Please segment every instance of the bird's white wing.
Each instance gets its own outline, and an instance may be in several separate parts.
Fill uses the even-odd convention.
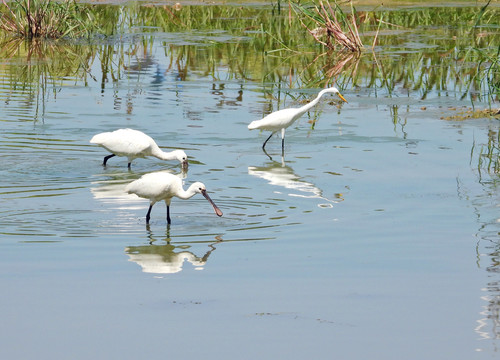
[[[253,121],[248,127],[250,129],[259,129],[271,131],[277,131],[283,128],[287,128],[289,126],[295,121],[295,117],[298,109],[292,108],[287,108],[272,113],[260,120]]]
[[[125,154],[140,154],[144,152],[149,149],[154,142],[152,138],[142,132],[130,129],[124,129],[122,130],[118,130],[116,133],[117,138],[119,139],[114,146],[116,147],[116,152],[122,152]]]
[[[126,192],[135,194],[140,197],[144,198],[153,199],[156,201],[160,200],[171,193],[171,188],[182,181],[174,175],[161,172],[155,172],[143,175],[143,176],[127,185],[125,189]]]
[[[109,151],[117,155],[128,156],[132,154],[141,154],[150,148],[153,141],[149,136],[139,131],[128,129],[121,129],[113,132],[109,132],[96,135],[92,138],[91,142],[99,145],[105,148]]]

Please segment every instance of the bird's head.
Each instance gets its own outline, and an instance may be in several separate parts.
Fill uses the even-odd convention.
[[[204,184],[200,182],[195,182],[189,187],[193,189],[195,193],[199,193],[204,194],[202,193],[206,192],[206,188]]]
[[[193,189],[195,193],[201,193],[209,202],[213,207],[216,214],[219,217],[223,215],[222,211],[219,209],[209,196],[206,190],[206,188],[204,184],[200,182],[194,182],[190,187],[190,189]]]
[[[334,93],[338,95],[340,99],[347,103],[348,102],[342,95],[336,87],[331,87],[323,90],[324,93]]]
[[[188,158],[185,152],[181,150],[174,150],[173,153],[175,157],[181,164],[183,169],[187,169],[188,167]]]

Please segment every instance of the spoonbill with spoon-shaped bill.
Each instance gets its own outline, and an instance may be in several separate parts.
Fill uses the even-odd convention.
[[[223,215],[222,211],[218,208],[208,195],[204,184],[200,182],[195,182],[185,191],[182,186],[182,180],[177,176],[170,173],[160,172],[155,172],[146,174],[126,186],[125,191],[131,194],[135,194],[140,197],[145,198],[150,200],[150,205],[146,217],[146,223],[149,224],[150,216],[153,205],[159,201],[164,200],[167,207],[167,223],[171,225],[170,210],[170,205],[173,197],[177,197],[181,199],[188,199],[200,192],[210,203],[213,207],[215,212],[219,217]]]
[[[185,170],[188,166],[187,156],[183,150],[176,150],[169,152],[162,151],[153,139],[149,136],[140,131],[131,129],[120,129],[112,132],[106,132],[95,135],[90,141],[90,143],[96,144],[111,152],[111,155],[105,156],[103,162],[103,166],[106,166],[107,161],[112,157],[117,156],[124,156],[128,158],[128,168],[130,169],[132,161],[137,158],[143,158],[148,156],[152,156],[162,160],[178,160]]]

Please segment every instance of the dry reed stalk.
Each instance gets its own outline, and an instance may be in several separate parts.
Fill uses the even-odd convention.
[[[325,19],[327,32],[332,34],[336,42],[353,52],[356,52],[361,50],[363,46],[357,28],[359,27],[356,23],[354,12],[351,15],[350,20],[352,23],[352,27],[349,23],[349,21],[344,22],[347,27],[347,32],[342,31],[341,23],[338,19],[334,10],[329,2],[327,2],[328,8],[328,12],[322,1],[320,1],[319,4],[321,8],[321,12],[317,12]],[[352,3],[351,3],[351,7],[353,10]]]
[[[305,15],[315,22],[317,27],[311,31],[302,21],[301,23],[314,38],[318,42],[331,49],[335,49],[339,46],[352,52],[358,52],[362,50],[363,46],[358,30],[358,25],[356,21],[355,11],[351,1],[351,7],[352,13],[349,17],[340,9],[336,2],[334,7],[327,1],[326,5],[320,0],[318,4],[314,8],[314,14],[302,7],[296,6]],[[324,36],[327,39],[323,40]]]

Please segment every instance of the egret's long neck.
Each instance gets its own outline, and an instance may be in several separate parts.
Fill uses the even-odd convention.
[[[171,160],[175,160],[176,158],[172,152],[165,152],[160,149],[157,145],[153,146],[153,147],[151,151],[151,155],[159,159],[168,161]]]
[[[296,116],[298,117],[302,115],[317,104],[322,96],[327,92],[327,89],[323,89],[325,90],[320,91],[316,98],[307,104],[300,108],[299,109]]]

